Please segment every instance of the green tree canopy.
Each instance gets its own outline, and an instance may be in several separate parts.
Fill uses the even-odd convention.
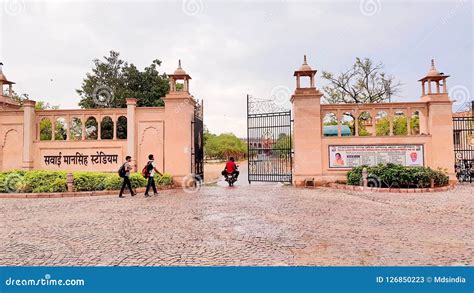
[[[216,159],[220,159],[224,160],[231,156],[238,158],[244,157],[247,151],[246,144],[240,139],[231,133],[227,133],[218,135],[207,133],[205,131],[205,141],[204,148],[205,156],[209,158]]]
[[[104,56],[104,60],[94,59],[92,72],[87,73],[82,83],[81,88],[76,90],[81,99],[78,105],[84,108],[121,108],[126,107],[126,98],[137,98],[137,106],[144,106],[151,107],[164,105],[162,98],[168,93],[169,87],[167,75],[163,73],[159,73],[158,68],[162,62],[156,59],[142,71],[137,68],[134,64],[130,64],[119,58],[120,54],[115,51],[110,51],[109,56]]]

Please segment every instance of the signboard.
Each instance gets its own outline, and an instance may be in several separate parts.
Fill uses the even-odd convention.
[[[390,163],[399,164],[405,166],[424,166],[424,160],[423,145],[336,145],[329,145],[329,168],[350,168],[365,165],[373,166],[373,165]]]
[[[112,150],[112,154],[109,150],[103,151],[101,150],[89,152],[83,152],[83,150],[50,150],[41,153],[41,168],[46,169],[84,170],[99,171],[112,171],[116,170],[121,162],[119,154]]]

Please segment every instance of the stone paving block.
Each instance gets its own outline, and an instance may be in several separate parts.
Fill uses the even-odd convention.
[[[450,265],[454,264],[473,265],[474,235],[468,228],[474,221],[474,206],[473,187],[464,185],[445,192],[450,200],[439,201],[442,195],[412,193],[408,196],[400,196],[400,189],[371,192],[375,189],[356,190],[324,188],[306,189],[253,184],[249,186],[236,186],[231,189],[217,186],[205,187],[195,194],[189,194],[177,189],[162,191],[159,196],[144,198],[143,194],[118,200],[116,194],[102,196],[51,198],[46,200],[37,198],[1,199],[0,204],[4,221],[0,235],[0,265],[121,265],[149,266],[154,265],[227,265],[381,265],[380,255],[384,258],[383,265]]]

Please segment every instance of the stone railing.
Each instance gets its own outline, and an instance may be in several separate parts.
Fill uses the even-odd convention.
[[[429,135],[428,118],[428,105],[424,102],[409,102],[407,103],[384,103],[362,104],[321,104],[321,116],[323,129],[322,136],[381,136],[386,135],[390,136],[397,135]]]
[[[46,141],[49,140],[64,140],[68,141],[72,140],[76,141],[79,140],[126,139],[127,127],[127,108],[108,108],[106,109],[83,109],[61,110],[36,110],[36,140]],[[107,134],[103,135],[104,127],[107,127]]]

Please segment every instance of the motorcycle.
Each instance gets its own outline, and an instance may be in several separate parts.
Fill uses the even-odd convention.
[[[234,185],[233,184],[237,181],[237,178],[231,173],[226,172],[225,179],[225,181],[227,181],[230,187]]]
[[[233,174],[229,173],[227,173],[226,176],[225,181],[227,181],[229,185],[229,186],[233,186],[233,185],[237,180]]]

